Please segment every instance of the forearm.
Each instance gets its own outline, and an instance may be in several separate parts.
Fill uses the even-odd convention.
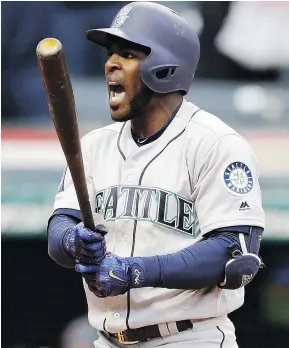
[[[174,254],[140,258],[144,263],[146,271],[146,282],[145,286],[152,287],[157,287],[173,289],[187,289],[192,290],[207,287],[215,286],[223,282],[225,275],[225,267],[227,262],[231,259],[233,250],[241,250],[241,246],[239,240],[238,233],[221,232],[206,240],[204,240]],[[258,240],[258,232],[253,235],[245,235],[246,245],[249,252],[258,254],[260,243]],[[259,234],[262,234],[262,229],[259,229]]]
[[[75,259],[66,252],[63,245],[63,239],[65,234],[69,228],[73,227],[79,223],[78,219],[74,217],[65,215],[54,215],[49,222],[47,230],[48,236],[48,253],[51,258],[58,264],[64,267],[69,268],[74,268],[75,264]]]
[[[145,265],[147,277],[147,282],[146,286],[174,289],[200,289],[206,287],[213,286],[220,283],[224,278],[224,274],[225,266],[230,257],[228,250],[229,243],[226,241],[222,242],[215,238],[203,241],[178,252],[173,254],[142,258]],[[233,236],[232,239],[238,239]]]

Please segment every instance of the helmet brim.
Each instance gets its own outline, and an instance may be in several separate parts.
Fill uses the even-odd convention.
[[[100,29],[92,29],[87,31],[86,34],[87,39],[92,42],[102,46],[108,48],[112,42],[119,38],[132,43],[145,47],[149,47],[144,45],[140,43],[138,39],[132,35],[125,32],[118,28],[102,28]]]

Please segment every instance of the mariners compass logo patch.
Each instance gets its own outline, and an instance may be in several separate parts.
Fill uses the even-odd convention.
[[[233,162],[225,169],[224,174],[224,182],[229,192],[235,195],[239,196],[248,194],[252,189],[253,185],[253,181],[252,174],[248,166],[241,162]]]
[[[111,26],[111,27],[115,27],[117,28],[124,24],[124,23],[129,17],[128,15],[132,8],[131,6],[127,6],[120,10],[120,11],[116,16]]]

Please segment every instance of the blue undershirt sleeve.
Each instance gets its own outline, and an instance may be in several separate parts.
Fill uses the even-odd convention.
[[[63,238],[68,229],[75,226],[81,221],[80,214],[77,210],[67,209],[60,209],[56,211],[49,220],[47,229],[48,239],[48,253],[51,258],[58,264],[64,267],[69,268],[75,268],[75,261],[65,250],[63,246]]]
[[[238,232],[227,228],[220,231],[216,230],[211,232],[208,238],[197,243],[176,253],[165,255],[141,258],[145,264],[147,279],[146,286],[174,289],[182,289],[195,290],[207,287],[213,287],[219,284],[224,280],[226,263],[231,259],[233,250],[241,250]],[[263,229],[258,227],[250,227],[247,232],[242,229],[248,251],[252,253],[258,254],[260,245],[260,235],[262,235]]]

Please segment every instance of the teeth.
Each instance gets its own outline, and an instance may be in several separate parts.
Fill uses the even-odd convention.
[[[118,102],[122,100],[124,98],[125,94],[124,90],[123,92],[119,93],[113,92],[110,94],[110,101],[114,102]]]
[[[109,86],[118,86],[119,84],[120,83],[114,82],[109,82]],[[112,89],[113,89],[113,88],[112,87]]]
[[[117,89],[119,88],[111,88],[110,91],[109,98],[111,102],[119,102],[123,99],[125,95],[125,91],[118,92]],[[112,86],[117,86],[120,85],[116,82],[109,82],[109,85]]]

